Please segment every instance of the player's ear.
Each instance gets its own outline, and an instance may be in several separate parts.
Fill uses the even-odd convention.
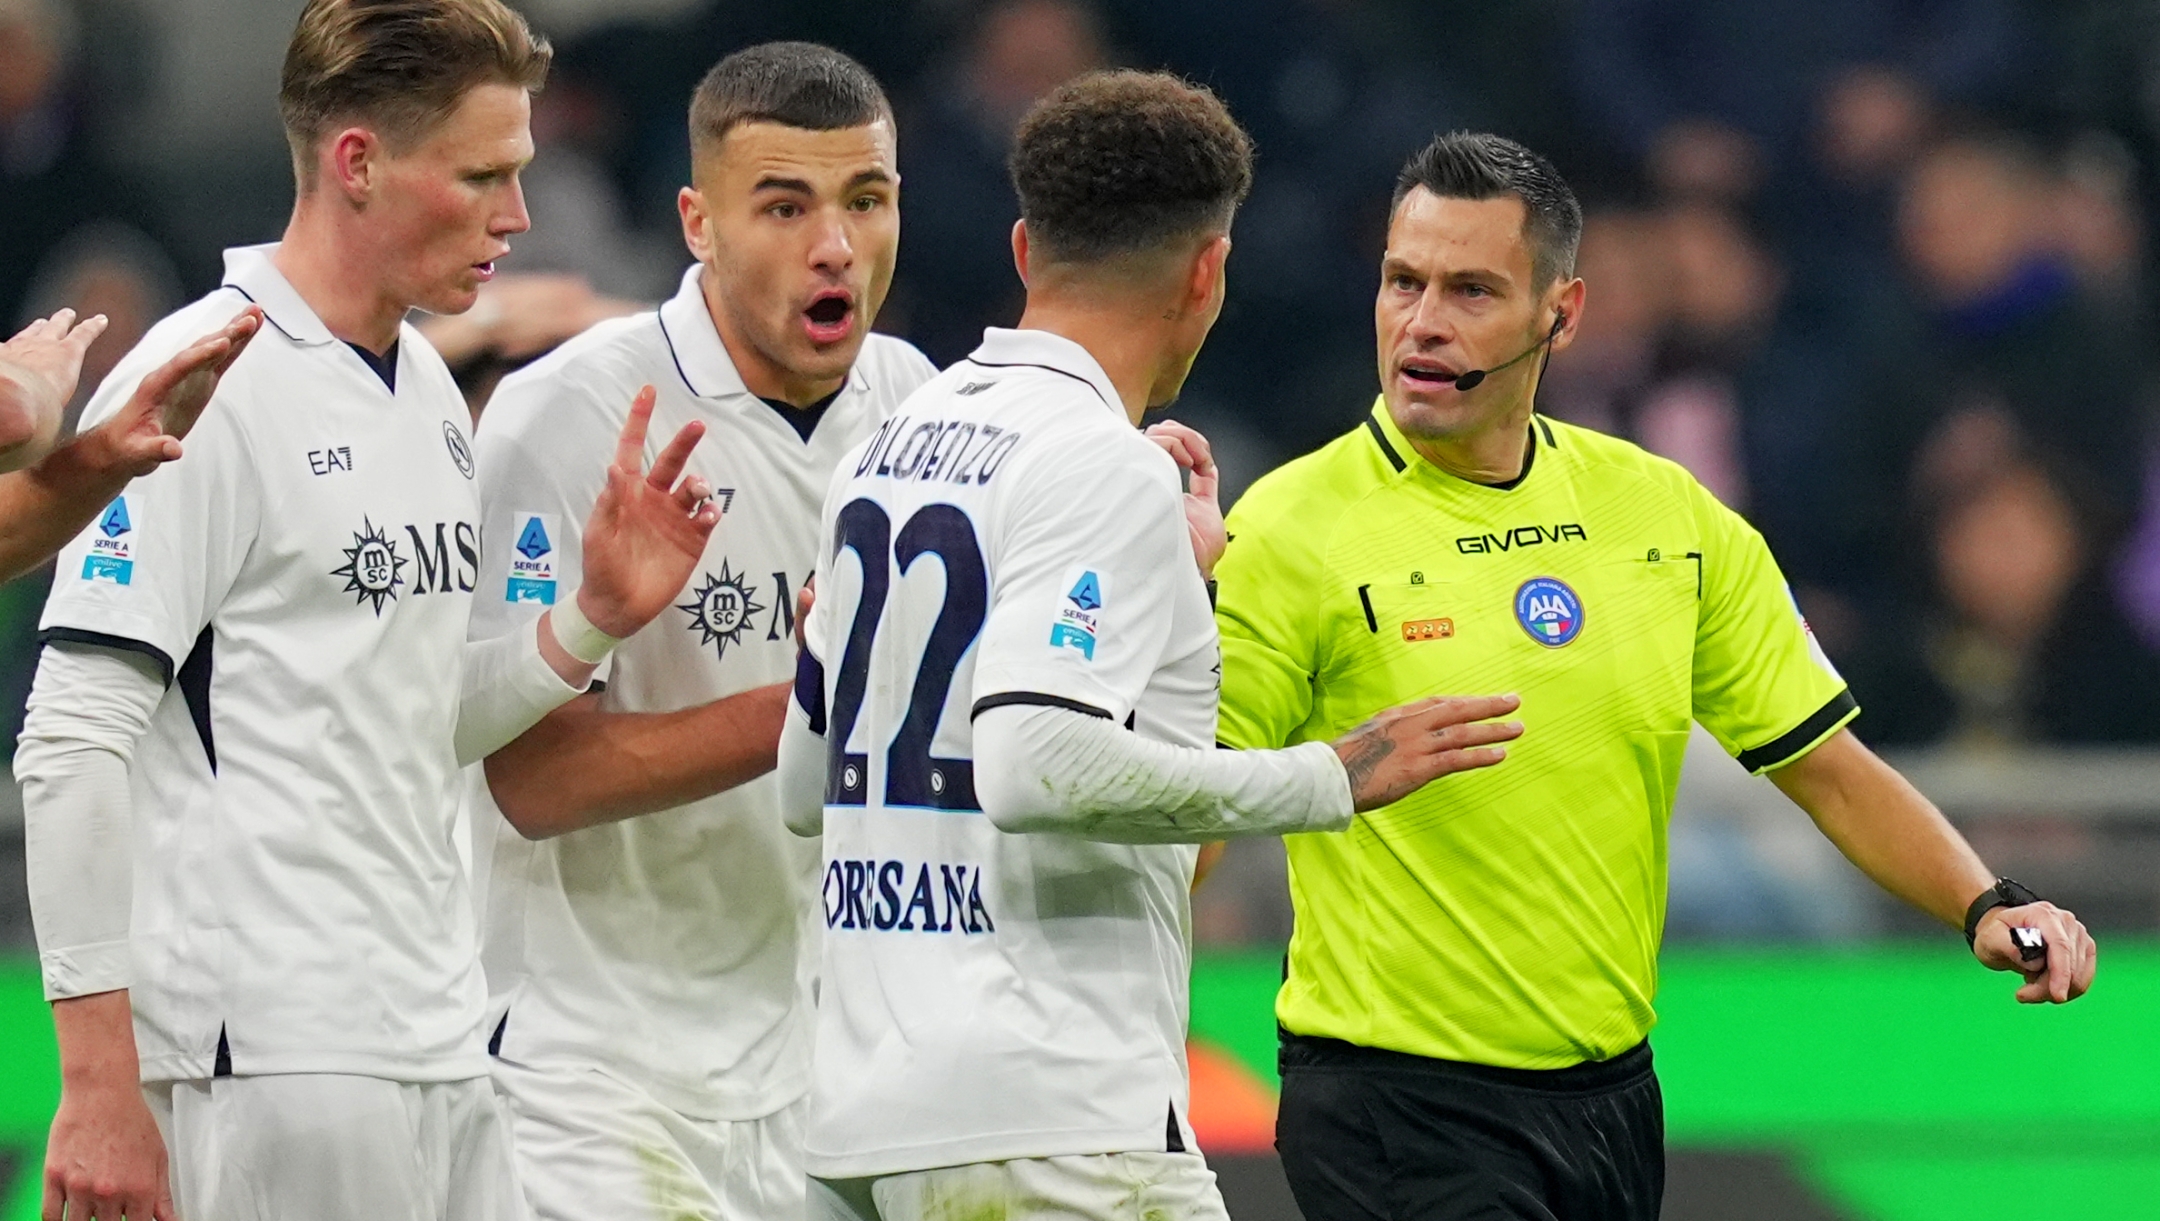
[[[349,127],[327,137],[324,157],[328,181],[355,204],[365,201],[374,194],[379,182],[385,150],[378,135],[366,128]]]
[[[1029,259],[1030,249],[1029,237],[1024,220],[1015,221],[1010,237],[1015,267],[1024,287],[1028,284],[1030,277]]]
[[[1225,288],[1226,263],[1232,242],[1227,234],[1218,234],[1208,240],[1195,254],[1190,270],[1186,291],[1186,308],[1196,313],[1207,312],[1219,300]]]
[[[1581,320],[1586,297],[1586,284],[1581,278],[1573,278],[1560,290],[1554,303],[1556,322],[1552,345],[1555,351],[1564,349],[1571,344]]]
[[[710,263],[713,250],[710,220],[701,193],[693,186],[684,186],[678,192],[678,211],[686,247],[700,263]]]

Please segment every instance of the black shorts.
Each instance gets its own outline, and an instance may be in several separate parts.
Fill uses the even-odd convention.
[[[1285,1032],[1280,1051],[1282,1090],[1276,1141],[1288,1182],[1307,1221],[1655,1221],[1660,1211],[1665,1174],[1662,1100],[1647,1041],[1611,1060],[1554,1070],[1518,1070],[1444,1061]]]

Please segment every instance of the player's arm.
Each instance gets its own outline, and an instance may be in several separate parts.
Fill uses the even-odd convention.
[[[43,1216],[150,1217],[168,1221],[172,1215],[162,1142],[142,1096],[128,989],[133,852],[129,760],[164,691],[164,675],[146,655],[86,646],[53,645],[41,657],[14,766],[23,790],[27,881],[44,986],[52,1011],[61,1064],[62,1092],[47,1146]]]
[[[1506,756],[1502,744],[1521,735],[1520,723],[1491,721],[1515,711],[1520,701],[1511,696],[1437,697],[1383,712],[1333,744],[1312,742],[1277,750],[1232,751],[1184,747],[1144,739],[1101,717],[1063,707],[1004,704],[978,715],[973,729],[978,760],[996,760],[996,766],[977,770],[977,792],[989,820],[1007,832],[1053,832],[1102,841],[1134,843],[1202,843],[1251,836],[1344,829],[1355,814],[1395,802],[1442,776],[1497,764]]]
[[[1842,729],[1813,750],[1768,775],[1805,812],[1848,859],[1884,889],[1950,926],[1962,928],[1967,908],[1996,880],[1966,841],[1930,801],[1847,730]],[[1994,971],[2019,971],[2026,979],[2015,995],[2024,1003],[2063,1003],[2083,995],[2093,982],[2098,948],[2075,915],[2046,902],[1988,910],[1977,927],[1973,950],[1980,961]],[[2012,927],[2036,928],[2047,938],[2047,957],[2036,971],[2021,959],[2010,937]]]
[[[521,834],[536,839],[671,808],[739,786],[774,770],[790,689],[788,682],[748,690],[696,707],[663,713],[631,713],[602,710],[597,696],[583,695],[556,709],[484,762],[490,792],[504,815]]]
[[[583,580],[573,595],[541,615],[533,627],[467,645],[456,738],[457,757],[465,763],[481,760],[531,729],[544,716],[584,690],[611,649],[654,618],[682,588],[720,517],[703,479],[683,474],[688,458],[704,432],[702,423],[688,423],[646,469],[642,452],[656,396],[649,385],[637,394],[617,441],[613,461],[583,529]]]
[[[224,327],[197,341],[141,380],[124,406],[108,420],[24,468],[0,475],[0,581],[12,579],[44,562],[76,535],[134,478],[180,456],[181,442],[213,395],[219,380],[260,327],[261,313],[251,305]],[[51,366],[32,380],[48,386],[54,420],[72,392],[84,349],[103,324],[97,318],[75,327],[64,339],[41,339],[25,359]],[[9,380],[6,364],[23,353],[7,353],[41,325],[35,324],[0,350],[0,384]],[[63,315],[57,315],[43,326],[54,329]]]

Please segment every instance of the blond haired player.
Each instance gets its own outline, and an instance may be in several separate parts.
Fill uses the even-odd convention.
[[[300,186],[282,243],[228,252],[224,285],[156,326],[99,389],[88,416],[105,418],[169,355],[252,301],[266,322],[188,441],[189,455],[136,483],[63,553],[21,749],[31,899],[64,1074],[44,1172],[47,1219],[250,1221],[339,1218],[514,1219],[524,1214],[484,1057],[484,995],[465,873],[455,847],[460,763],[482,757],[583,688],[613,639],[629,635],[667,605],[718,518],[696,478],[675,482],[700,431],[686,427],[646,473],[642,453],[650,392],[631,410],[588,526],[583,582],[531,630],[468,647],[480,517],[464,403],[443,364],[403,319],[409,309],[464,310],[526,220],[517,175],[532,151],[526,118],[549,52],[499,0],[314,0],[304,8],[285,60],[280,100]]]

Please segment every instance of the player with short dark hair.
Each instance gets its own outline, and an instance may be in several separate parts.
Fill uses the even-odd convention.
[[[517,175],[531,154],[528,109],[549,52],[499,0],[309,0],[289,49],[282,93],[299,186],[282,242],[228,251],[223,285],[153,327],[93,396],[86,420],[113,417],[169,357],[252,303],[265,321],[187,440],[188,456],[132,484],[61,555],[16,768],[24,790],[29,891],[62,1064],[62,1093],[47,1149],[45,1219],[233,1221],[516,1221],[525,1215],[485,1058],[485,995],[465,863],[458,852],[459,772],[583,689],[612,641],[636,632],[674,596],[719,517],[700,478],[679,476],[701,429],[690,424],[646,466],[649,389],[629,411],[586,525],[582,581],[526,631],[467,645],[481,534],[468,413],[449,372],[405,315],[465,310],[526,221]]]
[[[1344,827],[1354,814],[1446,773],[1496,763],[1513,726],[1470,723],[1511,710],[1511,700],[1431,701],[1385,714],[1335,743],[1242,753],[1214,749],[1217,644],[1202,572],[1221,548],[1203,444],[1187,431],[1158,446],[1135,427],[1144,411],[1173,401],[1221,308],[1231,220],[1250,183],[1250,141],[1212,93],[1162,73],[1113,72],[1085,75],[1055,91],[1023,120],[1009,162],[1022,213],[1011,240],[1029,300],[1017,330],[990,329],[976,352],[927,384],[846,460],[825,501],[816,601],[780,756],[789,825],[824,837],[823,953],[807,1152],[814,1215],[857,1221],[914,1221],[964,1215],[1222,1218],[1222,1203],[1188,1126],[1185,1048],[1193,845],[1229,837]],[[1196,470],[1197,497],[1181,491],[1176,455]]]
[[[795,658],[796,603],[816,561],[821,498],[842,458],[936,370],[907,342],[869,331],[889,288],[899,237],[899,179],[890,109],[870,72],[841,53],[808,43],[770,43],[730,53],[705,76],[691,104],[692,184],[679,192],[684,238],[695,261],[659,310],[600,324],[500,384],[477,439],[485,541],[472,632],[480,640],[522,630],[578,578],[579,517],[600,483],[587,453],[620,429],[628,395],[650,382],[662,423],[701,422],[710,439],[691,466],[726,502],[727,519],[663,615],[617,648],[594,691],[562,706],[485,762],[486,784],[475,786],[479,856],[490,863],[483,918],[495,1085],[509,1106],[524,1190],[541,1220],[799,1218],[803,1211],[802,1106],[809,1085],[816,927],[809,919],[820,863],[818,848],[783,827],[772,769]]]
[[[1406,165],[1395,199],[1375,308],[1382,393],[1360,428],[1259,480],[1231,513],[1218,610],[1224,649],[1221,740],[1251,750],[1326,740],[1380,708],[1435,690],[1471,685],[1519,691],[1526,733],[1508,763],[1369,812],[1344,836],[1286,836],[1296,921],[1277,1012],[1283,1035],[1278,1145],[1303,1214],[1318,1221],[1570,1218],[1651,1221],[1662,1207],[1663,1109],[1648,1043],[1666,896],[1666,829],[1692,723],[1700,723],[1751,771],[1768,774],[1855,864],[1895,895],[1965,932],[1984,966],[2021,973],[2020,1002],[2070,1001],[2092,982],[2094,943],[2075,917],[1990,874],[1944,817],[1846,729],[1858,706],[1802,619],[1761,536],[1681,468],[1629,444],[1534,414],[1540,355],[1569,345],[1582,316],[1587,288],[1572,272],[1580,209],[1545,159],[1502,137],[1459,132],[1440,136]]]

